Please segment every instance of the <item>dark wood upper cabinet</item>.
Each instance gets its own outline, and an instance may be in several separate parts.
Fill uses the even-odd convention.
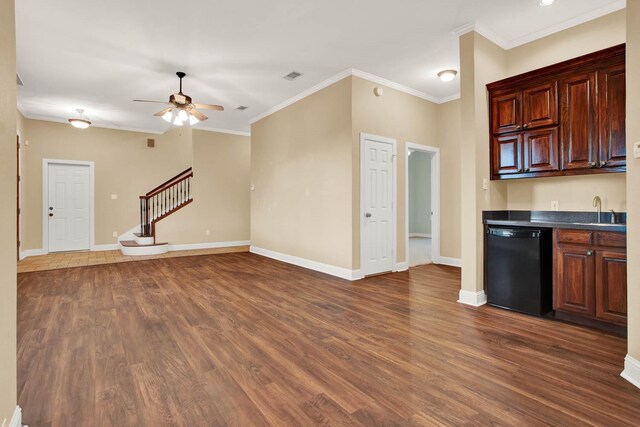
[[[521,107],[522,101],[522,91],[516,91],[516,92],[504,94],[497,96],[492,99],[492,115],[494,119],[492,123],[494,134],[499,134],[511,132],[522,129]]]
[[[599,143],[600,153],[600,167],[607,167],[626,166],[625,111],[626,93],[625,64],[616,64],[598,71],[599,107],[598,113],[599,117],[600,137]]]
[[[553,128],[531,131],[524,134],[523,146],[524,162],[524,173],[532,173],[552,171],[559,171],[558,144],[558,127]]]
[[[578,74],[567,78],[562,81],[561,110],[562,110],[563,158],[562,166],[563,170],[592,168],[597,166],[597,156],[596,113],[595,109],[596,97],[596,72],[587,72],[589,73]]]
[[[549,82],[543,84],[528,88],[523,91],[522,101],[523,105],[523,129],[531,129],[554,125],[558,124],[557,82]]]
[[[625,45],[623,44],[516,76],[487,85],[490,97],[491,161],[491,179],[507,179],[626,171],[625,108]]]

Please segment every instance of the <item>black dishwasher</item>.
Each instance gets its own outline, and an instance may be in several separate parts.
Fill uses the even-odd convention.
[[[543,316],[552,310],[552,235],[550,229],[542,229],[522,227],[506,227],[488,226],[486,232],[486,244],[485,273],[488,304],[499,307],[537,316]]]

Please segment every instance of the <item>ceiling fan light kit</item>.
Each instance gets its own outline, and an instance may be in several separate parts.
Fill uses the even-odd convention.
[[[180,80],[180,85],[179,92],[169,96],[169,102],[138,100],[133,100],[137,102],[145,102],[165,104],[170,106],[154,115],[161,117],[166,121],[177,126],[182,126],[188,123],[194,125],[200,122],[208,119],[208,117],[198,111],[196,108],[218,111],[224,111],[223,107],[219,105],[201,104],[196,104],[192,102],[192,98],[182,92],[182,79],[187,75],[183,72],[177,72],[176,74]]]
[[[91,124],[91,123],[84,114],[84,110],[82,109],[77,109],[78,115],[80,117],[74,118],[72,118],[68,119],[69,123],[74,127],[80,129],[84,129],[88,128]]]

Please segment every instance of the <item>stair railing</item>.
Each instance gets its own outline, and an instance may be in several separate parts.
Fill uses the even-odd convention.
[[[151,237],[155,237],[155,225],[157,222],[192,202],[192,186],[191,181],[193,177],[192,168],[189,168],[147,193],[146,195],[140,196],[140,206],[141,236]]]

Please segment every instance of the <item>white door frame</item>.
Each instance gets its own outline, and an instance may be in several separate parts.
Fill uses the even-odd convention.
[[[409,259],[409,151],[417,151],[432,154],[431,165],[431,209],[433,213],[431,220],[432,236],[432,263],[440,263],[440,149],[436,147],[422,145],[409,142],[406,142],[406,151],[405,156],[406,160],[405,177],[405,240],[407,259]]]
[[[94,193],[94,162],[90,161],[62,160],[56,159],[42,159],[42,186],[43,190],[42,197],[42,211],[43,247],[44,253],[49,253],[49,233],[48,208],[49,204],[48,200],[49,194],[49,176],[48,172],[50,164],[73,165],[89,166],[89,173],[90,181],[89,185],[90,191],[89,223],[90,231],[90,241],[89,250],[95,250]]]
[[[398,271],[397,252],[397,143],[396,139],[369,134],[360,132],[360,207],[359,211],[360,221],[360,273],[363,278],[365,275],[364,265],[365,259],[365,243],[364,239],[365,233],[365,188],[364,184],[365,180],[365,167],[364,163],[365,153],[365,147],[364,140],[370,140],[382,143],[387,143],[392,145],[392,192],[391,198],[392,202],[392,257],[393,261],[392,272]]]

